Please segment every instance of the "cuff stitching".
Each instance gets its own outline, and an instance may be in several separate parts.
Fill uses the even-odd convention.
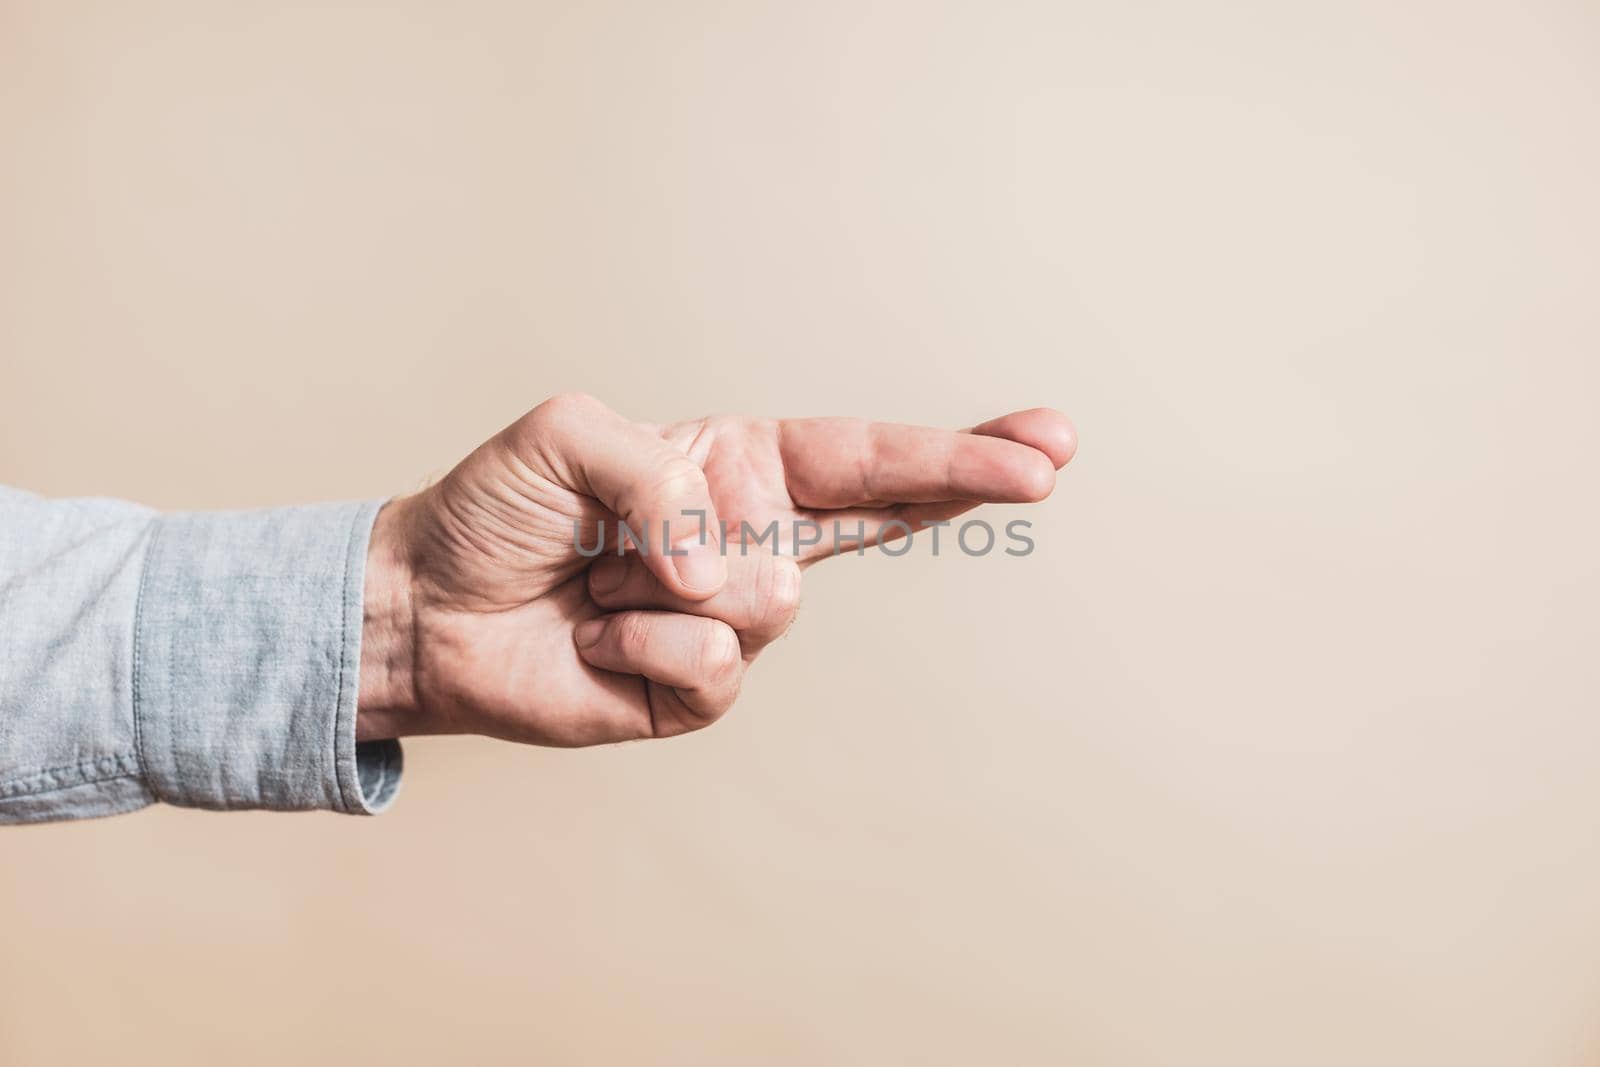
[[[332,764],[343,810],[349,812],[365,810],[366,805],[351,806],[346,780],[347,772],[340,761],[342,736],[346,727],[345,716],[347,664],[350,654],[348,645],[351,608],[350,574],[352,557],[359,542],[360,518],[359,513],[352,522],[344,556],[339,599],[340,622],[339,663],[336,692],[336,703],[333,717]],[[349,728],[354,735],[354,708],[351,709]],[[352,767],[348,773],[355,776],[356,770]],[[352,740],[352,761],[354,756]]]
[[[73,764],[39,770],[24,776],[0,782],[0,799],[10,799],[37,795],[120,778],[136,777],[138,768],[137,753],[125,752],[82,761]],[[71,781],[51,781],[70,772]]]
[[[134,627],[134,642],[131,670],[132,727],[135,758],[139,775],[153,793],[154,785],[149,772],[149,763],[145,755],[143,693],[142,681],[144,653],[144,622],[147,588],[162,524],[158,518],[153,520],[141,567],[140,579],[136,600]]]

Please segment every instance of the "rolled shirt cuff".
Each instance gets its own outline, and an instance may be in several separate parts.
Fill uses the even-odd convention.
[[[381,501],[230,512],[175,513],[157,519],[145,563],[135,624],[133,698],[136,745],[147,785],[158,799],[175,805],[213,809],[329,810],[370,815],[389,807],[400,785],[403,755],[398,741],[356,742],[355,732],[366,550]]]

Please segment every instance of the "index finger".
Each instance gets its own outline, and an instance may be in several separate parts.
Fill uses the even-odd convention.
[[[796,505],[825,509],[889,503],[929,503],[954,500],[1001,503],[1039,501],[1051,493],[1056,467],[1071,457],[1071,425],[1058,413],[1037,409],[1006,416],[965,432],[843,418],[785,420],[780,423],[779,443],[788,490]]]

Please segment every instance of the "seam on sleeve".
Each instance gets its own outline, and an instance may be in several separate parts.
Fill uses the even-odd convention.
[[[173,649],[169,648],[166,653],[168,706],[167,710],[169,717],[178,715],[179,709],[172,697],[177,692],[176,681],[176,666],[178,658]],[[168,767],[177,768],[182,767],[178,754],[178,730],[169,722],[166,734],[168,757]],[[182,806],[189,806],[187,782],[183,774],[175,773],[173,785],[175,796],[172,803]]]
[[[148,789],[154,792],[154,785],[148,770],[149,764],[145,755],[142,689],[144,637],[144,618],[147,588],[162,524],[158,516],[151,524],[151,529],[142,564],[134,620],[131,690],[134,752],[139,774]]]
[[[135,752],[123,752],[58,767],[43,769],[24,776],[0,782],[0,800],[34,796],[120,778],[137,777],[139,763]]]
[[[359,510],[351,522],[343,563],[339,592],[340,636],[338,651],[339,664],[336,691],[336,702],[333,718],[332,753],[332,765],[344,812],[364,811],[366,807],[364,800],[358,805],[351,805],[346,783],[346,772],[340,761],[342,734],[345,726],[344,717],[346,679],[348,674],[346,661],[349,657],[348,638],[351,592],[349,587],[351,563],[359,538],[361,523]],[[355,710],[352,705],[350,729],[354,733]],[[353,765],[348,774],[359,777]],[[359,600],[364,612],[364,594]],[[355,759],[352,742],[351,759]]]
[[[0,801],[0,826],[14,826],[55,822],[65,818],[78,819],[100,818],[135,811],[154,803],[156,799],[135,775],[127,775],[82,784],[37,794]],[[62,802],[53,798],[62,796],[87,797],[86,801],[70,800],[66,808],[55,806]],[[122,787],[131,782],[139,787],[132,793]]]

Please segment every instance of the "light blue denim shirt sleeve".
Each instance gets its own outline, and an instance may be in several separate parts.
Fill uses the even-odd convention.
[[[396,741],[356,742],[355,725],[366,552],[379,502],[330,504],[254,511],[160,514],[131,503],[99,499],[51,500],[0,486],[0,824],[110,815],[158,802],[212,809],[328,810],[369,815],[389,806],[400,783],[401,749]]]

